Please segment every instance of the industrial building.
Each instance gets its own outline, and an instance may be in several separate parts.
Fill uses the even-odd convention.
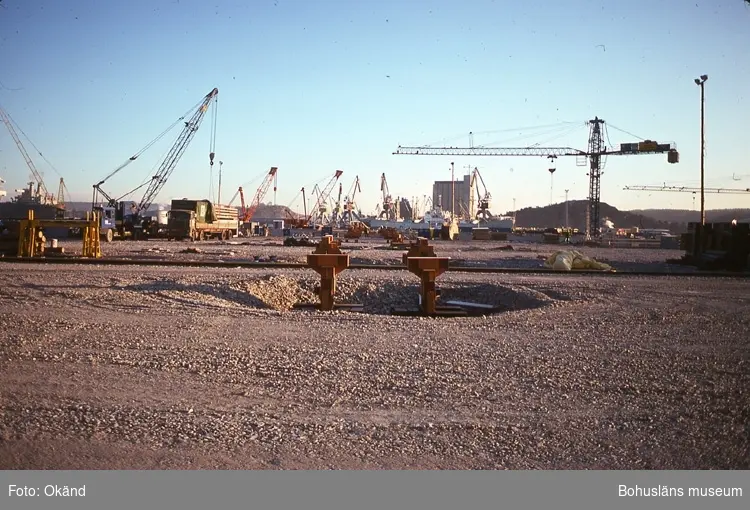
[[[453,205],[452,196],[453,190],[452,181],[435,181],[433,184],[432,202],[434,207],[440,205],[443,210],[450,211]],[[456,215],[469,210],[470,199],[471,191],[471,175],[467,174],[460,180],[455,180],[455,192],[456,196],[455,205],[455,209]]]

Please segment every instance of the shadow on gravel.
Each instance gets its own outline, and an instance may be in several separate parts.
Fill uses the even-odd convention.
[[[317,289],[318,281],[315,277],[294,279],[281,274],[246,280],[237,284],[185,284],[169,280],[163,280],[127,286],[123,290],[154,296],[175,303],[181,303],[188,306],[213,306],[218,304],[216,300],[230,302],[243,307],[289,311],[298,303],[318,303]],[[439,287],[441,292],[440,301],[461,301],[497,307],[501,312],[534,309],[570,301],[575,298],[562,292],[549,289],[535,289],[523,286],[508,286],[493,284],[466,284],[446,282]],[[391,282],[375,283],[362,281],[352,278],[343,278],[337,281],[336,302],[342,304],[361,304],[365,314],[390,315],[393,308],[414,308],[418,306],[419,283],[407,284]]]
[[[257,308],[273,308],[271,306],[252,294],[228,287],[206,284],[182,284],[174,281],[164,280],[126,286],[123,290],[144,294],[155,294],[172,301],[182,302],[186,304],[193,304],[196,299],[180,299],[179,295],[192,295],[199,299],[202,296],[208,296],[212,298],[232,302],[239,305]]]

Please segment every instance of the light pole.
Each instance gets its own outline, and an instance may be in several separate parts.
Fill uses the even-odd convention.
[[[704,85],[708,78],[708,75],[702,75],[694,80],[701,90],[701,156],[700,160],[701,172],[701,187],[700,198],[701,220],[701,225],[705,225],[705,206],[704,183],[704,173],[705,151],[705,100]]]
[[[568,213],[568,197],[569,189],[565,189],[565,225],[566,231],[569,227],[568,220],[569,220]]]

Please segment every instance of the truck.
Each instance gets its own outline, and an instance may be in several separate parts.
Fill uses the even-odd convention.
[[[193,241],[200,241],[210,238],[215,238],[226,240],[237,235],[239,228],[239,219],[238,210],[232,207],[213,204],[208,200],[176,199],[172,200],[167,222],[167,238],[172,239],[183,239],[188,238]]]

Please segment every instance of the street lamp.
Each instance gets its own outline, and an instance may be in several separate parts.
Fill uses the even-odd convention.
[[[704,184],[704,173],[705,151],[705,125],[704,121],[705,115],[705,102],[704,85],[708,78],[706,74],[699,77],[693,81],[701,88],[701,157],[700,161],[701,171],[701,186],[700,197],[701,219],[701,225],[705,225],[705,207]]]

